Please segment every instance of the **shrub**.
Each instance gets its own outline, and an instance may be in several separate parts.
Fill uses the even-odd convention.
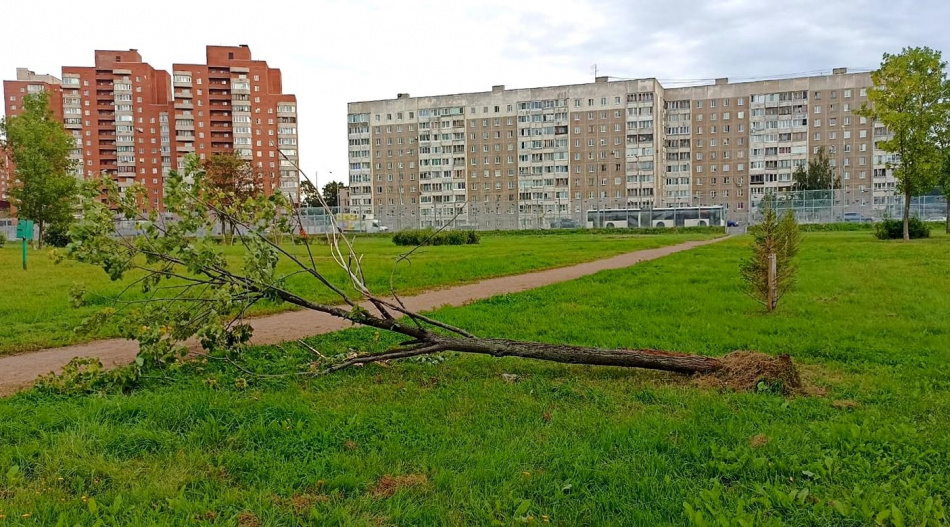
[[[864,231],[870,231],[874,229],[875,225],[869,222],[839,222],[837,223],[809,224],[800,225],[799,227],[802,232],[841,232]]]
[[[60,224],[59,223],[49,225],[43,234],[43,244],[54,247],[66,247],[70,241],[68,224]]]
[[[899,219],[886,219],[875,225],[874,236],[882,240],[895,239],[903,239],[903,222]],[[911,239],[926,238],[930,237],[930,227],[925,223],[916,217],[909,218],[909,234]]]
[[[460,231],[456,230],[448,231],[436,231],[432,229],[413,229],[396,232],[392,237],[394,244],[402,246],[433,245],[433,246],[444,245],[454,245],[477,244],[480,242],[480,235],[474,231]]]
[[[563,229],[559,228],[527,230],[523,229],[484,231],[480,234],[488,236],[523,236],[527,235],[550,236],[585,234],[592,235],[648,235],[693,234],[725,234],[725,227],[698,227],[659,227],[629,228],[583,228]]]
[[[7,240],[5,234],[1,232],[0,233],[0,248],[2,248],[4,247]]]

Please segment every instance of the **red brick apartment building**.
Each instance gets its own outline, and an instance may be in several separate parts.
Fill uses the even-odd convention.
[[[147,188],[147,208],[161,210],[164,179],[173,168],[183,168],[185,155],[195,153],[202,159],[213,153],[233,151],[250,161],[261,179],[267,194],[279,190],[296,201],[298,192],[297,170],[281,154],[297,162],[296,96],[282,93],[281,72],[262,61],[252,60],[250,48],[243,46],[207,46],[207,64],[173,66],[174,76],[145,62],[137,50],[118,51],[98,50],[92,67],[62,67],[62,80],[49,75],[37,75],[26,69],[17,69],[17,80],[4,81],[4,99],[6,116],[16,115],[22,108],[22,99],[26,94],[49,91],[54,112],[78,142],[72,156],[77,163],[77,175],[85,178],[108,173],[123,189],[138,181]],[[8,176],[0,174],[0,200],[6,199]]]

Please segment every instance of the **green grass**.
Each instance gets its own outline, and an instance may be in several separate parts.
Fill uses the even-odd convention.
[[[54,264],[46,251],[29,251],[29,272],[22,271],[20,247],[9,243],[0,253],[0,266],[4,276],[0,286],[0,355],[70,344],[118,334],[114,327],[105,327],[95,336],[77,335],[72,330],[92,313],[112,304],[118,295],[136,275],[121,282],[111,282],[101,269],[72,261]],[[507,236],[485,236],[479,245],[459,247],[426,247],[416,252],[410,265],[401,263],[395,278],[400,292],[413,292],[432,287],[449,285],[561,266],[599,259],[631,251],[714,237],[710,232],[642,236],[573,234],[555,239],[537,235]],[[365,253],[364,266],[369,284],[374,291],[388,292],[390,275],[395,259],[409,249],[394,245],[389,237],[360,237],[356,243],[357,250]],[[314,279],[299,275],[288,280],[291,289],[317,301],[338,302],[337,298]],[[326,245],[313,245],[318,267],[335,283],[344,285],[344,274],[331,259]],[[68,291],[75,286],[87,290],[85,306],[77,309],[72,307]],[[286,310],[287,306],[262,304],[253,308],[252,316]],[[229,246],[226,250],[236,264],[240,262],[240,248]],[[282,273],[296,270],[286,258],[278,268]],[[306,251],[302,246],[289,246],[289,250],[304,258]],[[135,290],[127,299],[142,298]]]
[[[128,394],[70,398],[30,392],[0,402],[0,508],[10,524],[170,524],[234,524],[253,515],[263,525],[517,525],[527,516],[558,525],[946,525],[950,467],[950,240],[943,234],[909,244],[876,241],[867,233],[806,234],[800,259],[800,287],[783,299],[777,314],[766,316],[740,289],[737,267],[750,238],[744,237],[574,281],[440,311],[440,316],[479,334],[603,346],[656,347],[720,355],[739,348],[792,354],[812,385],[827,390],[827,395],[787,398],[766,393],[723,393],[698,387],[691,379],[670,374],[451,355],[443,362],[398,362],[389,367],[370,366],[318,379],[249,378],[247,389],[235,388],[236,372],[211,364],[197,364]],[[286,372],[311,359],[302,348],[254,347],[243,359],[255,371]],[[364,328],[309,339],[326,353],[381,348],[393,341]],[[387,497],[373,491],[385,475],[416,475],[416,482]],[[506,384],[500,373],[517,373],[521,381]],[[768,442],[756,447],[750,441],[761,434]]]

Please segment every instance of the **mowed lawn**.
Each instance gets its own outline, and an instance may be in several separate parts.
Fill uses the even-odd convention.
[[[113,304],[116,298],[138,275],[132,273],[127,280],[112,282],[100,268],[72,261],[55,264],[49,255],[49,250],[29,251],[29,271],[21,270],[21,250],[18,243],[10,242],[0,253],[0,355],[70,344],[118,334],[115,328],[105,327],[96,335],[78,335],[72,330],[94,312]],[[484,236],[479,245],[430,247],[421,249],[414,254],[410,264],[401,262],[395,280],[399,292],[410,293],[429,288],[568,265],[607,257],[632,251],[715,237],[709,234],[680,233],[656,235],[595,235],[591,234]],[[395,246],[389,237],[357,238],[356,249],[366,255],[363,261],[369,285],[378,292],[388,292],[390,275],[397,257],[412,248]],[[291,289],[317,301],[338,302],[337,298],[314,279],[300,274],[287,280]],[[312,245],[319,267],[333,282],[345,286],[345,274],[333,261],[325,244]],[[74,288],[86,290],[86,304],[79,308],[73,308],[69,292]],[[252,315],[286,310],[287,306],[260,304],[251,311]],[[298,269],[285,257],[278,269],[286,274]],[[288,251],[308,260],[305,247],[288,245]],[[236,265],[240,265],[240,247],[226,248]],[[126,299],[139,299],[143,296],[133,288]]]
[[[737,267],[751,240],[746,236],[615,271],[437,313],[477,334],[602,346],[653,347],[720,355],[740,348],[793,355],[815,395],[788,397],[767,393],[721,393],[680,375],[449,354],[444,361],[409,361],[350,370],[318,379],[252,377],[215,364],[195,364],[180,372],[156,375],[133,393],[72,398],[31,392],[0,401],[0,510],[9,525],[213,525],[592,525],[946,525],[950,478],[950,239],[944,235],[912,243],[880,242],[862,232],[806,234],[800,259],[799,286],[771,316],[741,292]],[[253,348],[242,359],[249,369],[272,374],[300,369],[314,356],[297,346]],[[380,349],[394,341],[371,330],[353,329],[309,340],[325,353]],[[506,382],[501,373],[518,374],[518,382]]]

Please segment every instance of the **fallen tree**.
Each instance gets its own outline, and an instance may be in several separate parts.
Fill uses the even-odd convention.
[[[333,261],[345,274],[345,283],[334,283],[312,252],[292,204],[279,195],[235,197],[210,184],[198,161],[190,158],[183,174],[172,173],[166,181],[165,206],[177,221],[166,221],[167,215],[141,212],[144,189],[136,185],[122,193],[109,179],[89,184],[81,218],[71,232],[70,257],[100,266],[116,281],[131,272],[139,276],[125,289],[140,287],[146,299],[122,300],[87,322],[96,327],[105,317],[121,316],[124,336],[139,341],[141,351],[135,367],[174,364],[187,354],[183,341],[197,336],[206,353],[238,362],[240,350],[250,341],[251,329],[244,318],[250,307],[263,300],[283,302],[406,337],[401,345],[380,353],[362,353],[322,358],[312,374],[326,374],[354,366],[449,351],[504,357],[517,357],[565,363],[640,368],[688,374],[721,374],[728,371],[728,360],[699,355],[647,349],[610,349],[481,337],[406,308],[395,288],[396,269],[401,262],[409,261],[418,246],[397,259],[392,270],[388,295],[382,296],[367,287],[361,256],[354,247],[355,238],[348,238],[334,222],[326,237]],[[236,226],[236,240],[244,249],[241,266],[234,266],[208,233],[221,218]],[[338,296],[340,304],[318,303],[290,290],[286,284],[289,277],[305,275]],[[757,354],[763,373],[791,370],[791,374],[765,375],[764,381],[792,384],[798,381],[790,360]],[[116,218],[138,221],[141,236],[121,237],[115,229]],[[294,271],[278,273],[280,260],[293,263]],[[294,250],[278,243],[281,237],[295,239]],[[108,200],[97,199],[103,187],[107,190]]]

